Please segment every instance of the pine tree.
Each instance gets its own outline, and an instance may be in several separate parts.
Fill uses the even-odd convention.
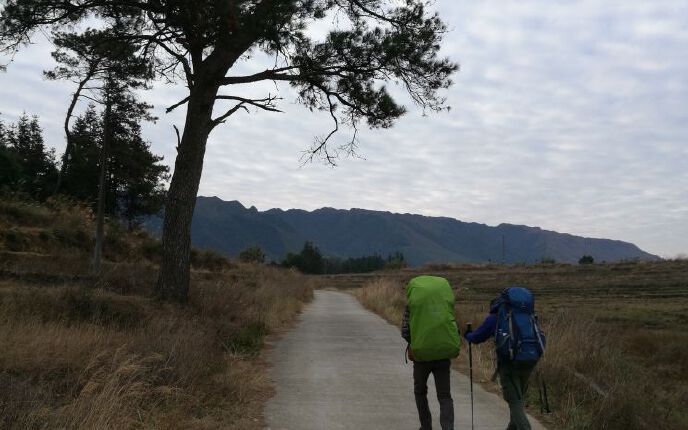
[[[8,163],[13,171],[14,181],[5,179],[8,183],[12,182],[11,189],[24,192],[37,199],[44,199],[48,197],[56,179],[57,171],[55,163],[55,154],[53,149],[48,150],[44,143],[42,130],[37,116],[29,117],[25,112],[17,122],[4,131],[6,150],[9,154],[8,159],[14,159]]]
[[[164,184],[167,177],[169,168],[161,163],[163,158],[152,153],[149,144],[142,138],[140,121],[148,117],[148,106],[137,102],[131,96],[115,96],[111,115],[112,137],[110,152],[107,162],[107,187],[105,209],[107,215],[123,219],[131,227],[136,226],[142,217],[159,212],[163,204],[165,192]],[[83,114],[76,117],[70,132],[72,143],[71,157],[66,162],[61,192],[92,204],[94,211],[97,203],[100,154],[102,146],[104,114],[97,111],[95,104],[90,104]]]
[[[109,209],[120,218],[126,220],[130,227],[137,225],[143,216],[158,213],[162,207],[166,193],[165,182],[168,177],[169,168],[161,163],[163,157],[153,154],[150,149],[150,144],[141,137],[141,121],[155,119],[148,114],[151,106],[138,101],[132,93],[122,90],[114,99],[110,122],[112,130],[112,138],[109,162],[110,193]]]
[[[6,139],[6,132],[4,123],[0,118],[0,149],[6,148],[7,144]]]
[[[124,14],[119,16],[112,25],[99,29],[88,29],[82,33],[57,31],[53,33],[53,42],[57,49],[52,54],[59,66],[44,74],[49,79],[66,79],[74,81],[78,84],[68,107],[64,125],[67,143],[62,159],[62,168],[58,175],[54,193],[60,190],[67,165],[74,152],[74,143],[68,125],[79,98],[85,96],[84,91],[89,91],[94,95],[89,98],[104,106],[101,144],[98,159],[98,172],[96,204],[96,228],[93,273],[99,274],[102,252],[105,214],[120,212],[118,202],[120,184],[114,181],[113,169],[110,165],[117,148],[123,146],[121,141],[140,134],[139,122],[143,119],[152,119],[147,113],[151,106],[137,101],[133,90],[145,87],[152,76],[151,59],[137,54],[141,43],[123,36],[123,31],[135,21],[134,17]],[[142,211],[151,210],[140,203],[140,199],[131,199],[123,212],[131,227]],[[140,148],[141,142],[131,142]],[[116,114],[119,107],[121,114]],[[129,192],[136,192],[130,187]]]
[[[94,104],[90,104],[84,113],[76,118],[71,130],[72,149],[70,157],[66,159],[63,168],[63,177],[61,189],[61,193],[71,196],[81,201],[87,202],[95,208],[98,190],[98,171],[102,132],[102,122]]]
[[[22,174],[21,166],[17,158],[10,148],[10,129],[6,128],[5,124],[0,119],[0,192],[5,190],[12,191],[18,189]]]

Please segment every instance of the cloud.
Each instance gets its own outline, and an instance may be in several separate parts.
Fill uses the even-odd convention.
[[[611,2],[585,0],[568,2],[539,0],[512,2],[436,2],[440,13],[452,29],[443,45],[443,53],[461,64],[461,70],[447,95],[452,111],[426,117],[414,108],[390,130],[360,131],[360,151],[364,159],[344,159],[336,169],[318,164],[299,166],[300,151],[310,146],[314,137],[328,132],[332,125],[327,115],[311,112],[294,103],[295,92],[287,86],[264,85],[247,90],[254,94],[280,91],[284,114],[258,113],[235,116],[211,135],[199,193],[233,199],[264,209],[273,207],[314,209],[323,206],[343,208],[358,207],[452,217],[495,225],[504,222],[533,225],[570,233],[631,241],[651,252],[669,256],[688,251],[688,58],[684,55],[688,47],[688,4],[678,0]],[[50,144],[62,149],[61,121],[71,88],[67,83],[42,82],[39,71],[50,67],[49,48],[39,44],[19,55],[7,74],[0,77],[0,111],[11,120],[23,110],[41,115]],[[144,129],[155,150],[173,164],[176,140],[171,124],[183,125],[183,108],[165,116],[163,108],[183,97],[184,88],[160,84],[144,95],[155,106],[161,121]],[[257,64],[248,61],[238,66],[244,71],[261,69],[265,59]]]

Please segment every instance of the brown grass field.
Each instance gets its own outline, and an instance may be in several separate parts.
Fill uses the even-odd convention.
[[[1,199],[0,208],[0,428],[4,430],[45,429],[263,429],[262,407],[271,392],[264,361],[260,355],[264,337],[289,325],[304,304],[312,298],[313,280],[293,272],[252,265],[237,265],[209,252],[194,251],[190,304],[185,307],[160,303],[150,298],[156,274],[157,241],[142,233],[128,234],[110,223],[105,248],[106,260],[103,276],[96,278],[88,276],[93,224],[89,211],[67,202],[52,202],[47,205],[34,205],[15,199]]]
[[[550,429],[676,430],[688,429],[688,276],[688,261],[667,261],[655,263],[626,263],[584,266],[566,265],[542,265],[527,267],[499,266],[430,266],[423,269],[355,276],[330,276],[324,284],[341,288],[350,288],[364,305],[398,326],[405,301],[405,283],[418,274],[431,274],[446,277],[455,290],[457,320],[463,329],[467,321],[477,326],[485,316],[489,302],[502,288],[516,284],[530,288],[536,296],[536,308],[548,339],[547,351],[531,381],[528,401],[530,412],[541,417]],[[476,380],[495,392],[499,387],[490,380],[494,370],[494,348],[491,342],[474,347],[474,373]],[[543,414],[542,382],[546,385],[551,414]],[[467,372],[466,352],[454,364],[460,371]]]
[[[144,233],[128,233],[113,224],[108,224],[103,275],[95,278],[88,275],[92,243],[93,220],[88,209],[61,200],[38,205],[11,198],[1,198],[0,207],[0,429],[263,429],[262,408],[271,391],[260,353],[264,336],[286,328],[311,296],[314,286],[349,289],[369,308],[398,325],[405,300],[404,286],[411,277],[424,273],[445,276],[456,290],[458,324],[480,324],[490,300],[504,287],[517,283],[528,287],[536,294],[536,307],[548,338],[548,349],[530,386],[529,409],[554,429],[629,429],[675,430],[688,428],[688,275],[688,261],[572,266],[568,265],[510,266],[438,266],[373,274],[308,277],[293,272],[231,262],[211,252],[193,251],[192,295],[188,307],[158,303],[150,298],[156,274],[159,243]],[[474,349],[475,379],[493,391],[499,388],[490,380],[494,367],[492,344],[484,344]],[[551,413],[543,414],[539,388],[546,384]],[[466,352],[454,364],[466,373]]]

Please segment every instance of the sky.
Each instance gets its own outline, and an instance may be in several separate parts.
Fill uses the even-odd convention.
[[[301,165],[301,153],[333,127],[328,116],[299,107],[292,89],[270,83],[248,89],[251,95],[277,94],[284,99],[279,102],[284,113],[255,112],[236,115],[213,132],[208,144],[199,194],[233,200],[264,210],[275,207],[312,210],[320,207],[357,208],[448,217],[491,225],[503,223],[522,224],[589,237],[609,238],[631,242],[646,251],[666,257],[688,254],[688,4],[685,0],[565,1],[539,0],[503,1],[435,1],[435,7],[448,26],[441,53],[461,65],[451,88],[444,93],[451,111],[426,115],[390,84],[410,110],[389,130],[359,130],[359,157],[342,158],[334,168],[318,162]],[[44,81],[42,71],[53,67],[50,44],[38,36],[34,44],[21,51],[0,78],[0,119],[13,122],[23,111],[40,116],[47,143],[60,152],[64,150],[63,118],[74,83]],[[167,115],[163,109],[184,97],[184,86],[159,83],[141,96],[155,106],[158,122],[145,126],[145,137],[170,166],[174,164],[176,140],[172,124],[183,126],[184,108]],[[238,65],[235,74],[263,70],[267,61],[259,58]],[[314,35],[327,29],[329,20],[315,26]],[[343,142],[352,136],[346,129],[336,138]]]

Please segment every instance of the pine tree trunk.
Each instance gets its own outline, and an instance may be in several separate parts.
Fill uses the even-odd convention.
[[[101,263],[103,250],[104,234],[104,220],[105,204],[107,181],[107,167],[110,147],[111,133],[110,122],[112,105],[108,93],[106,96],[106,104],[104,120],[104,127],[103,144],[101,148],[99,182],[96,220],[95,244],[94,255],[92,266],[92,275],[99,276],[101,272]]]
[[[177,152],[175,166],[166,202],[163,227],[161,264],[156,287],[156,294],[159,299],[184,303],[188,302],[190,268],[191,223],[202,171],[204,155],[208,136],[212,128],[211,122],[212,108],[218,88],[214,87],[193,88],[188,105],[185,126]]]

